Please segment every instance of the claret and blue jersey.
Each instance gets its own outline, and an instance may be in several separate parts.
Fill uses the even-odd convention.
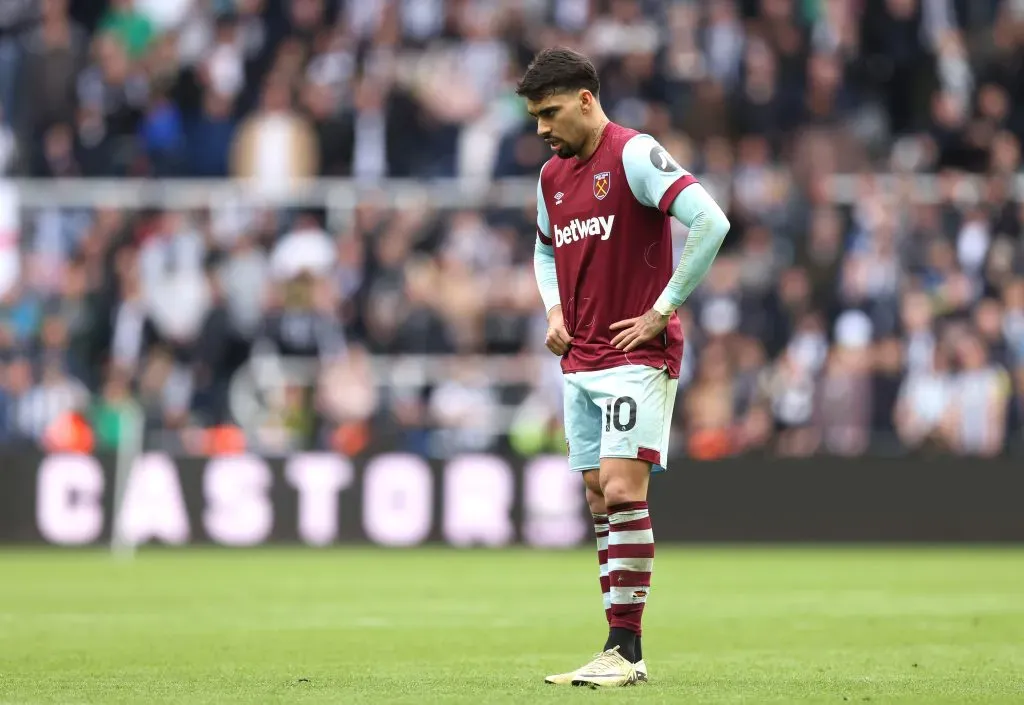
[[[628,354],[612,346],[612,323],[644,314],[653,306],[672,276],[674,267],[669,209],[678,194],[697,180],[678,165],[653,137],[609,122],[594,153],[586,160],[553,158],[544,165],[538,184],[538,237],[543,244],[553,247],[559,295],[564,321],[573,343],[561,362],[564,373],[601,370],[624,365],[643,365],[665,369],[672,378],[678,377],[684,336],[678,318],[674,313],[663,335]]]

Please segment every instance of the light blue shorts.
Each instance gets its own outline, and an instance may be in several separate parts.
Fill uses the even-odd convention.
[[[577,472],[598,468],[601,458],[634,458],[650,461],[655,472],[666,469],[671,422],[679,380],[670,378],[665,370],[641,365],[626,365],[605,370],[577,372],[564,375],[564,425],[570,469]]]

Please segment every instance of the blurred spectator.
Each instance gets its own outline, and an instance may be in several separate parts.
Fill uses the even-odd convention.
[[[198,0],[134,0],[134,10],[152,26],[154,32],[159,32],[172,30],[182,22],[193,5]]]
[[[15,161],[18,156],[17,140],[13,131],[6,123],[2,107],[0,107],[0,176],[7,175],[15,165]]]
[[[140,150],[136,142],[141,117],[148,98],[149,86],[147,78],[140,68],[132,64],[124,46],[114,34],[99,35],[93,44],[93,64],[80,74],[78,81],[79,100],[89,119],[93,121],[94,140],[102,133],[109,134],[112,161],[109,166],[116,175],[127,175],[133,171]]]
[[[709,460],[731,456],[740,450],[735,437],[738,423],[734,399],[736,395],[730,363],[723,343],[709,345],[702,353],[697,375],[685,399],[684,417],[686,421],[687,453],[695,458]]]
[[[871,436],[868,440],[873,442],[878,451],[887,454],[899,453],[900,447],[895,426],[894,411],[897,407],[904,370],[904,353],[902,343],[898,337],[891,336],[880,339],[873,348],[870,362],[872,371],[871,390],[872,405],[871,418]]]
[[[14,384],[15,389],[21,390],[17,401],[16,422],[18,431],[25,436],[37,442],[42,442],[50,427],[66,413],[84,408],[88,399],[88,391],[79,381],[67,376],[58,361],[45,361],[38,382],[26,390],[28,379],[27,362],[16,363],[18,379]]]
[[[109,32],[119,38],[127,51],[129,56],[134,59],[142,56],[150,45],[154,38],[154,28],[149,18],[135,7],[137,0],[110,0],[109,8],[100,25],[100,31]]]
[[[971,455],[993,456],[1001,452],[1006,435],[1007,401],[1009,390],[1009,381],[1005,371],[990,361],[982,340],[975,335],[966,334],[958,342],[955,349],[960,368],[952,383],[953,393],[942,422],[946,441],[955,452]]]
[[[104,451],[115,451],[120,445],[124,431],[126,415],[132,412],[135,405],[132,395],[130,375],[119,370],[110,375],[104,385],[100,396],[91,409],[91,422],[95,433],[97,448]]]
[[[54,124],[66,124],[73,121],[76,107],[75,81],[84,64],[89,40],[83,29],[69,17],[67,0],[42,0],[41,5],[41,21],[26,32],[22,41],[21,69],[17,92],[18,100],[5,104],[21,112],[12,116],[19,128],[25,168],[31,168],[38,152],[32,146],[39,145]],[[70,145],[65,151],[71,152]]]
[[[316,136],[307,122],[293,109],[290,84],[283,77],[273,76],[266,83],[261,101],[261,108],[241,124],[232,147],[232,175],[255,180],[258,188],[270,191],[288,188],[295,180],[315,176],[318,169]]]
[[[428,405],[429,411],[440,430],[434,437],[433,455],[443,457],[456,453],[482,451],[490,448],[498,432],[496,414],[496,394],[485,373],[469,362],[452,365],[444,381],[433,389]]]
[[[20,87],[19,74],[22,70],[22,56],[21,39],[23,34],[38,23],[41,11],[41,3],[37,0],[1,0],[0,5],[0,105],[4,110],[3,119],[7,125],[16,119],[12,110],[15,103],[15,97]]]
[[[940,433],[940,425],[952,401],[953,390],[947,351],[935,347],[932,361],[911,371],[903,382],[894,412],[895,427],[904,446],[912,450],[924,449],[941,450],[943,446],[943,439]]]
[[[868,448],[872,430],[873,390],[872,380],[873,364],[871,346],[873,331],[870,319],[861,311],[846,311],[837,319],[834,335],[834,344],[824,365],[824,373],[816,403],[816,423],[823,451],[834,455],[855,456],[863,454]]]
[[[141,146],[149,160],[151,173],[158,177],[174,176],[182,171],[185,165],[182,158],[182,151],[185,145],[185,137],[181,114],[176,106],[163,93],[156,93],[151,96],[140,127]]]
[[[147,318],[150,325],[148,332],[177,353],[183,360],[191,355],[190,348],[198,335],[212,301],[211,291],[203,267],[206,246],[202,235],[195,224],[179,213],[165,213],[156,215],[139,234],[143,238],[138,261]]]
[[[187,147],[187,161],[185,167],[186,172],[198,177],[223,178],[227,176],[229,171],[229,148],[233,141],[236,126],[232,113],[233,108],[230,96],[209,89],[204,95],[201,108],[189,121],[185,130],[185,143]]]

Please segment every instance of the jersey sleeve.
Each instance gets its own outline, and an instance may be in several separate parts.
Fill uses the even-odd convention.
[[[553,241],[551,237],[549,216],[543,194],[542,182],[543,172],[543,167],[541,173],[538,177],[537,188],[537,234],[538,238],[544,245],[551,246]]]
[[[545,312],[549,313],[556,306],[560,304],[559,292],[553,244],[551,236],[549,217],[543,195],[542,182],[543,167],[537,184],[537,237],[535,246],[534,261],[535,274],[539,291],[545,308]]]
[[[633,137],[626,143],[623,149],[622,160],[628,184],[636,199],[644,205],[668,213],[677,195],[690,185],[697,183],[696,178],[680,166],[664,148],[651,135],[641,134]]]

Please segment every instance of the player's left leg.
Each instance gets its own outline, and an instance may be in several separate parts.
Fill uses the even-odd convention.
[[[649,461],[629,458],[601,458],[599,476],[608,514],[609,527],[608,550],[608,567],[610,602],[609,634],[602,653],[590,664],[577,672],[572,681],[574,685],[617,687],[628,685],[647,679],[646,664],[642,664],[642,679],[637,656],[637,640],[640,636],[643,610],[650,587],[654,553],[653,535],[646,499],[651,465]]]
[[[647,493],[651,468],[651,461],[625,458],[602,458],[600,471],[602,490],[608,510],[609,528],[608,567],[611,604],[608,640],[605,645],[606,650],[616,648],[628,661],[638,662],[636,642],[642,632],[642,615],[650,589],[654,558],[654,539],[647,501]]]
[[[586,499],[593,518],[598,556],[600,583],[606,620],[610,629],[612,616],[608,560],[609,538],[609,527],[608,512],[601,483],[600,468],[583,473],[586,490]],[[634,662],[639,680],[645,683],[648,679],[647,667],[643,659],[641,638],[638,634],[635,641]]]
[[[586,376],[580,373],[571,373],[564,376],[564,425],[566,436],[569,468],[583,477],[588,502],[593,516],[600,571],[602,593],[606,593],[607,576],[606,565],[608,525],[603,498],[600,494],[599,474],[601,431],[601,411],[592,401],[586,387]],[[549,684],[568,685],[572,683],[580,669],[546,676],[545,682]],[[608,607],[607,595],[603,594]]]
[[[601,446],[599,481],[609,520],[608,567],[610,602],[610,629],[601,666],[580,674],[573,683],[593,685],[624,685],[647,678],[647,668],[639,648],[643,612],[650,589],[654,554],[654,539],[647,502],[648,485],[652,468],[664,471],[667,460],[669,433],[677,383],[662,370],[638,366],[627,366],[610,370],[594,379],[591,392],[605,410]]]

